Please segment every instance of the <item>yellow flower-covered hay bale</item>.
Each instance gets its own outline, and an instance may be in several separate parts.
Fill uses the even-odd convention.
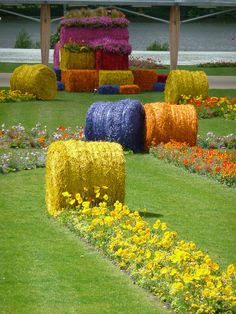
[[[62,47],[60,51],[61,53],[61,58],[60,67],[62,70],[71,69],[95,69],[95,54],[93,51],[81,52],[72,52],[67,49],[63,48]]]
[[[106,186],[109,188],[107,192],[111,204],[117,200],[123,203],[125,192],[125,163],[123,151],[121,145],[116,143],[100,142],[87,142],[72,140],[67,141],[60,141],[52,143],[49,148],[46,161],[46,201],[48,212],[54,216],[61,212],[66,205],[62,192],[69,191],[73,196],[77,193],[83,193],[85,187],[88,189],[88,195],[93,195],[94,186]]]
[[[184,142],[192,146],[196,145],[198,126],[197,114],[194,106],[190,105],[176,105],[168,103],[150,103],[144,105],[145,115],[145,147],[147,150],[153,145],[157,145],[161,143],[166,143],[172,140],[179,142]]]
[[[35,95],[37,99],[46,100],[50,100],[54,99],[57,93],[57,88],[56,75],[53,70],[46,66],[42,64],[38,64],[36,65],[23,65],[16,68],[13,73],[10,80],[10,86],[11,90],[19,90],[24,93],[28,92]]]
[[[178,70],[174,70],[169,73],[166,83],[164,93],[166,102],[174,103],[178,103],[181,97],[181,95],[185,95],[193,97],[199,96],[201,95],[205,99],[208,95],[208,87],[209,89],[208,78],[204,71],[194,71]]]
[[[99,86],[106,85],[131,85],[134,83],[134,79],[132,71],[128,70],[127,71],[123,70],[111,71],[113,70],[100,70],[99,73]]]

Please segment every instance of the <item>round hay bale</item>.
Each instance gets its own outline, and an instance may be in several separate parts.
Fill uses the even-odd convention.
[[[10,86],[11,90],[19,90],[22,92],[27,92],[31,93],[35,95],[37,99],[46,100],[50,100],[54,99],[57,93],[57,88],[56,75],[53,70],[45,65],[41,64],[35,65],[23,65],[16,68],[13,73],[10,80]]]
[[[197,114],[194,106],[190,105],[175,105],[167,103],[150,103],[144,105],[145,117],[145,147],[147,150],[153,145],[157,145],[161,143],[166,143],[173,140],[180,142],[184,142],[192,146],[196,145],[198,126]]]
[[[115,102],[96,102],[90,106],[86,114],[85,137],[88,141],[107,141],[120,143],[124,148],[133,150],[135,152],[139,152],[143,151],[144,116],[144,110],[142,105],[139,100],[125,99]]]
[[[194,106],[192,105],[170,105],[170,119],[171,117],[170,129],[168,133],[170,138],[178,142],[184,142],[190,145],[191,146],[196,146],[198,127],[198,120],[196,110]]]
[[[174,70],[170,72],[166,81],[165,92],[164,91],[165,97],[165,101],[176,104],[181,99],[181,95],[185,95],[193,97],[201,96],[205,99],[208,95],[208,87],[209,87],[207,75],[202,71],[194,71],[178,70]]]
[[[168,130],[170,129],[170,120],[168,116],[169,112],[169,107],[167,103],[159,102],[157,103],[148,103],[144,105],[145,117],[144,130],[145,138],[144,143],[145,141],[145,149],[147,150],[153,145],[157,145],[161,143],[165,143],[169,142]]]
[[[125,187],[125,162],[122,148],[119,144],[103,142],[87,142],[72,140],[67,141],[60,141],[52,143],[49,147],[46,162],[46,201],[48,212],[54,216],[60,213],[66,206],[65,199],[61,193],[67,191],[74,196],[77,193],[83,193],[85,186],[88,190],[88,195],[93,195],[94,186],[106,186],[109,188],[107,192],[109,195],[109,202],[113,203],[117,200],[124,203]]]

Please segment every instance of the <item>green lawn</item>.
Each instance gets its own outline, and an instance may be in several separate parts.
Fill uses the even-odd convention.
[[[37,101],[13,103],[0,103],[0,124],[4,123],[8,126],[21,123],[28,128],[32,128],[37,122],[41,122],[44,126],[46,124],[51,132],[61,125],[74,127],[77,126],[84,126],[85,122],[85,116],[88,108],[94,101],[113,101],[126,98],[138,99],[143,103],[162,101],[164,101],[164,93],[155,92],[144,92],[137,95],[101,95],[90,93],[75,93],[59,92],[56,99],[52,101]],[[212,131],[220,135],[225,135],[233,132],[236,133],[236,121],[224,120],[218,118],[213,119],[199,120],[199,135],[206,135],[207,132]],[[210,96],[223,96],[236,97],[236,90],[210,90]],[[222,129],[222,121],[224,121],[224,126]]]
[[[0,217],[1,235],[0,248],[1,252],[0,263],[0,313],[89,313],[123,313],[165,313],[168,311],[155,299],[134,285],[125,273],[121,272],[98,252],[80,240],[72,233],[47,216],[44,198],[44,168],[5,175],[0,175]],[[177,231],[181,239],[191,240],[197,243],[199,248],[207,252],[224,267],[230,263],[236,263],[236,196],[235,189],[224,186],[210,179],[193,174],[159,160],[148,154],[126,155],[126,203],[133,209],[139,208],[143,217],[151,222],[158,218],[167,223],[171,230]],[[85,116],[88,106],[95,101],[104,100],[113,100],[128,97],[95,95],[87,93],[70,93],[60,92],[54,102],[32,102],[0,104],[0,124],[5,123],[9,126],[20,122],[27,127],[33,127],[38,120],[52,130],[61,124],[67,126],[84,125]],[[210,130],[220,134],[236,133],[236,122],[218,118],[199,121],[199,134],[204,135]],[[163,93],[143,93],[131,97],[145,102],[163,101]],[[209,94],[216,96],[236,96],[236,90],[211,90]],[[149,209],[145,213],[144,208]]]
[[[204,71],[207,75],[212,76],[235,76],[236,74],[236,67],[203,67],[195,65],[191,66],[189,65],[181,65],[176,68],[180,70],[199,71]],[[159,68],[158,73],[167,73],[170,71],[168,66],[167,68],[160,69]]]
[[[96,251],[78,239],[70,232],[48,217],[46,213],[44,198],[44,168],[32,171],[25,171],[0,177],[1,194],[0,203],[0,216],[1,234],[0,249],[1,253],[0,260],[0,313],[43,313],[47,314],[56,313],[82,313],[86,314],[101,313],[115,313],[140,313],[141,308],[143,313],[166,313],[164,307],[155,299],[133,284],[125,273],[120,272],[111,262],[105,259]]]
[[[231,76],[235,76],[236,74],[236,67],[201,67],[196,65],[190,66],[192,65],[181,65],[183,66],[178,66],[178,69],[186,70],[201,71],[199,70],[205,71],[207,75],[212,75]],[[8,63],[0,62],[0,73],[9,73],[13,72],[15,68],[23,64],[21,63]],[[158,73],[167,73],[170,71],[169,66],[166,66],[163,68],[158,69]],[[52,63],[51,65],[50,63],[50,67],[53,67]]]

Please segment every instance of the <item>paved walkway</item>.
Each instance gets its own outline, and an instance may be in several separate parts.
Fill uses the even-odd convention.
[[[209,88],[212,89],[235,89],[236,91],[236,76],[210,76],[208,77],[209,81]],[[9,87],[10,83],[9,84],[10,80],[11,73],[0,73],[0,87]]]

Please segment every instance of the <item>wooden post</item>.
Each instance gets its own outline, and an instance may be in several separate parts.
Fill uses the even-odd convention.
[[[48,4],[41,4],[40,24],[40,33],[41,53],[41,60],[42,64],[48,65],[49,59],[50,39],[50,34],[51,36],[50,30],[51,16],[50,9],[50,5]]]
[[[175,5],[170,7],[170,19],[169,36],[170,56],[170,68],[171,70],[176,69],[178,60],[179,41],[180,23],[180,10],[179,6]]]

